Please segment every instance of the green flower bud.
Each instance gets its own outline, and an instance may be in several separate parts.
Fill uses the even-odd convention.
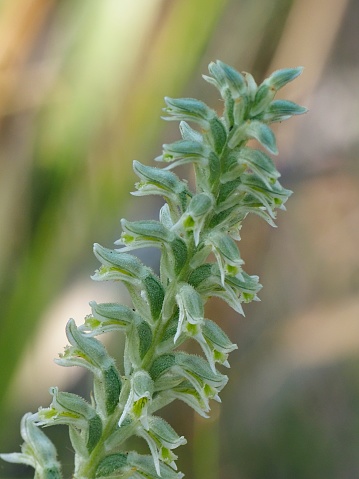
[[[121,453],[111,454],[105,457],[99,464],[96,471],[96,479],[122,477],[131,477],[134,479],[159,479],[163,478],[170,479],[182,479],[184,474],[176,472],[170,467],[160,462],[159,469],[159,475],[156,469],[152,457],[148,455],[140,455],[133,451],[126,453]]]
[[[253,103],[257,90],[257,84],[253,77],[250,73],[246,72],[243,72],[244,77],[247,85],[247,89],[249,96],[250,99]]]
[[[110,279],[112,280],[127,281],[135,285],[139,284],[139,279],[145,277],[150,269],[142,264],[138,258],[132,255],[105,248],[95,243],[94,246],[94,253],[97,258],[104,266],[92,276],[92,279],[97,280]]]
[[[202,134],[196,130],[190,127],[190,125],[184,121],[180,121],[179,127],[183,140],[194,141],[201,143],[203,143],[204,139]]]
[[[93,336],[99,335],[111,331],[125,331],[132,324],[139,320],[140,316],[135,313],[132,308],[116,303],[102,303],[98,304],[93,300],[90,304],[92,311],[92,315],[86,316],[84,325],[79,328],[80,331],[88,333],[88,335]]]
[[[58,359],[54,359],[56,363],[63,366],[80,366],[89,369],[94,375],[94,393],[96,402],[105,415],[112,413],[118,402],[119,395],[121,390],[121,381],[113,360],[108,354],[102,343],[94,338],[83,334],[77,328],[73,319],[70,319],[65,330],[71,346],[67,347],[62,355]]]
[[[30,413],[26,413],[21,420],[21,433],[24,443],[21,448],[22,452],[20,453],[0,454],[0,458],[8,462],[29,465],[35,469],[35,476],[44,479],[61,479],[62,476],[60,466],[56,458],[57,454],[54,445],[34,422],[34,416]]]
[[[247,86],[244,77],[237,71],[233,68],[220,61],[217,61],[218,66],[220,67],[224,75],[225,81],[230,90],[233,100],[243,96],[247,94]]]
[[[262,116],[262,120],[265,122],[278,122],[283,121],[289,118],[294,115],[299,115],[307,112],[307,108],[301,106],[293,102],[285,100],[277,100],[270,103],[270,104]]]
[[[226,90],[227,86],[226,78],[223,70],[219,64],[218,60],[217,62],[211,62],[208,66],[209,73],[213,76],[202,75],[203,78],[211,84],[215,86],[221,93],[222,94]]]
[[[250,112],[251,117],[254,117],[265,111],[270,103],[273,99],[276,93],[276,89],[272,86],[270,86],[266,83],[262,83],[257,90]]]
[[[133,302],[141,315],[150,320],[146,306],[149,304],[152,319],[157,320],[161,311],[164,296],[164,292],[162,284],[159,280],[152,272],[151,268],[144,266],[139,259],[122,251],[110,250],[101,246],[96,244],[94,250],[96,255],[105,265],[96,272],[92,279],[97,280],[111,280],[124,282],[128,288]],[[139,295],[138,290],[143,292],[147,300],[147,304]],[[109,267],[107,265],[113,265]]]
[[[193,121],[199,124],[204,128],[207,129],[209,125],[209,121],[216,116],[216,113],[205,104],[201,101],[195,99],[189,98],[173,99],[165,96],[165,101],[168,107],[163,110],[172,116],[163,118],[169,120],[178,120]]]
[[[261,122],[254,120],[249,122],[246,126],[246,135],[250,138],[252,138],[256,140],[263,146],[272,154],[278,154],[278,150],[276,144],[276,140],[273,131],[265,124]]]
[[[71,439],[75,439],[72,442],[73,447],[81,454],[89,455],[100,439],[102,432],[102,423],[100,418],[97,414],[95,409],[91,406],[82,398],[74,394],[65,392],[59,392],[57,387],[50,388],[50,393],[53,397],[50,407],[45,409],[40,408],[37,417],[37,424],[49,426],[55,424],[63,424],[68,425],[70,429],[74,429]]]
[[[294,68],[281,69],[276,71],[272,73],[268,79],[266,79],[264,83],[278,91],[280,89],[288,83],[292,81],[300,75],[303,71],[303,67],[298,67]]]
[[[215,296],[220,298],[226,302],[233,309],[240,314],[244,315],[244,314],[239,297],[239,293],[232,285],[228,284],[227,279],[233,277],[229,275],[225,275],[223,284],[221,274],[218,264],[213,264],[211,267],[211,274],[204,277],[201,280],[196,287],[196,289],[201,296],[206,299]],[[244,275],[241,271],[240,276]]]
[[[142,181],[136,184],[138,191],[131,194],[138,196],[153,194],[160,195],[171,200],[171,201],[176,202],[188,193],[187,184],[179,179],[174,173],[166,170],[144,165],[137,161],[133,161],[133,169]]]
[[[134,222],[129,222],[123,219],[121,221],[123,232],[120,240],[116,241],[116,244],[127,245],[118,252],[128,251],[134,249],[151,246],[156,247],[163,247],[167,250],[168,258],[164,258],[168,271],[174,270],[178,275],[187,260],[187,247],[185,242],[161,222],[151,220]]]
[[[135,242],[140,246],[155,246],[170,242],[175,239],[175,234],[158,221],[149,220],[130,222],[122,218],[121,223],[123,232],[121,236],[121,243],[125,245],[131,245],[131,243]],[[120,244],[118,240],[116,244]]]
[[[190,162],[200,162],[202,166],[206,166],[206,159],[210,152],[210,148],[201,141],[187,140],[180,140],[173,143],[163,145],[163,155],[157,159],[167,162],[169,162],[175,161],[175,163],[176,166],[182,164]],[[176,161],[174,160],[182,160],[180,161]]]
[[[96,374],[100,371],[105,370],[113,364],[113,360],[108,354],[102,343],[96,339],[80,332],[77,327],[74,320],[70,319],[67,324],[66,329],[66,334],[71,346],[67,347],[63,355],[60,355],[60,359],[54,360],[59,364],[66,366],[71,366],[73,365],[86,367]]]

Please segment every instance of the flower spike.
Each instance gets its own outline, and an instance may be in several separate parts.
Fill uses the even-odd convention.
[[[63,423],[67,426],[75,455],[73,478],[80,479],[182,479],[183,474],[177,471],[175,449],[187,441],[157,414],[160,409],[176,400],[184,402],[203,418],[209,417],[212,401],[222,402],[219,395],[229,379],[221,370],[229,366],[228,355],[237,348],[214,318],[205,318],[205,307],[208,299],[215,297],[222,299],[237,313],[244,314],[242,304],[259,300],[257,295],[261,288],[258,277],[245,272],[239,246],[241,227],[248,214],[254,213],[273,227],[278,210],[283,210],[291,192],[279,183],[280,175],[271,156],[278,154],[275,135],[270,125],[307,112],[305,108],[287,100],[274,99],[278,90],[299,76],[302,71],[301,67],[278,70],[258,85],[250,73],[240,72],[219,60],[210,64],[204,79],[217,89],[223,100],[223,113],[218,113],[203,102],[192,98],[165,98],[165,119],[179,121],[181,140],[163,144],[162,154],[155,159],[160,168],[134,161],[133,170],[139,179],[134,196],[158,195],[164,200],[158,219],[121,220],[122,234],[113,250],[95,243],[93,252],[101,264],[92,280],[121,282],[128,290],[132,304],[90,302],[91,312],[79,328],[71,318],[65,328],[69,344],[56,361],[60,366],[83,366],[93,374],[93,386],[90,400],[51,387],[52,402],[49,407],[25,415],[20,425],[24,443],[20,453],[0,455],[6,461],[27,464],[35,469],[35,479],[61,479],[61,472],[54,446],[40,428]],[[123,364],[117,364],[97,337],[120,332],[120,348],[124,349]],[[142,263],[134,253],[143,248],[159,248],[161,255],[159,273]],[[125,449],[125,442],[134,435],[146,440],[151,454],[142,455]],[[194,173],[190,182],[171,171],[182,165],[192,166]],[[189,354],[179,349],[187,340],[197,342],[201,355]]]

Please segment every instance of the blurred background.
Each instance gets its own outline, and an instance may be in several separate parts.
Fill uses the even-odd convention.
[[[282,91],[284,96],[310,108],[309,114],[278,125],[279,165],[284,186],[294,191],[285,214],[281,212],[274,230],[256,218],[248,218],[242,230],[241,251],[249,274],[259,274],[264,287],[260,294],[262,302],[245,306],[246,318],[239,317],[221,303],[212,301],[207,316],[218,319],[239,349],[231,355],[230,381],[222,394],[222,407],[213,406],[211,420],[197,419],[187,407],[176,403],[164,410],[164,415],[190,442],[179,451],[179,468],[191,479],[357,479],[359,475],[359,237],[359,1],[348,0],[0,0],[0,285],[1,297],[0,344],[0,451],[18,451],[20,443],[19,417],[51,402],[48,389],[52,385],[88,396],[92,380],[81,371],[62,368],[52,362],[67,342],[63,331],[69,316],[80,324],[89,312],[88,301],[129,301],[124,290],[115,285],[92,283],[90,276],[98,264],[92,253],[93,241],[110,247],[120,235],[119,218],[156,218],[161,202],[131,198],[135,176],[130,163],[135,159],[148,164],[161,152],[161,144],[178,138],[177,124],[160,121],[164,95],[199,97],[218,110],[218,93],[201,79],[209,62],[218,58],[241,71],[251,71],[259,83],[274,69],[304,65],[304,74]],[[47,431],[60,447],[65,466],[64,477],[70,477],[72,455],[65,428]],[[32,477],[32,470],[0,462],[0,478]],[[122,343],[107,341],[111,353],[121,359]],[[152,252],[141,252],[143,260],[156,268],[157,257]]]

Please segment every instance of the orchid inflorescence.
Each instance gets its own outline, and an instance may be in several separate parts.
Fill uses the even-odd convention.
[[[242,304],[256,299],[260,286],[257,276],[249,275],[242,269],[243,263],[237,244],[243,220],[250,213],[255,213],[273,226],[277,208],[282,209],[291,192],[281,186],[278,180],[280,175],[268,153],[277,154],[276,138],[268,125],[305,112],[305,108],[287,100],[274,100],[277,91],[300,74],[301,68],[278,70],[258,86],[250,73],[241,74],[221,61],[209,64],[209,75],[203,78],[218,89],[224,101],[224,111],[221,117],[204,103],[192,98],[166,99],[166,120],[180,120],[181,140],[163,146],[163,153],[155,160],[167,166],[163,168],[147,166],[135,161],[134,170],[140,180],[136,185],[135,196],[160,195],[166,200],[160,211],[159,220],[121,221],[123,231],[115,250],[94,244],[94,253],[102,265],[92,278],[97,281],[120,281],[128,288],[133,307],[115,303],[90,303],[92,312],[79,328],[71,318],[66,328],[69,345],[56,361],[60,366],[82,366],[93,373],[93,392],[90,402],[72,393],[62,392],[55,387],[51,388],[52,402],[48,408],[40,408],[36,414],[26,413],[22,420],[21,431],[24,442],[21,453],[1,454],[4,460],[33,466],[36,479],[56,479],[61,477],[61,469],[54,446],[43,432],[42,427],[58,424],[67,424],[75,456],[74,478],[180,479],[184,475],[177,471],[174,449],[187,442],[165,420],[156,415],[157,411],[176,399],[183,401],[203,417],[208,417],[211,399],[220,402],[219,394],[227,382],[228,377],[217,369],[218,364],[229,368],[228,355],[237,347],[215,321],[205,318],[204,306],[210,297],[219,297],[237,312],[243,314]],[[125,336],[124,365],[117,366],[97,337],[110,331],[121,331]],[[157,247],[161,252],[159,276],[130,252],[145,247]],[[123,451],[125,441],[135,434],[147,442],[151,455]],[[171,170],[188,162],[193,165],[195,177],[193,190]],[[203,356],[190,354],[178,348],[188,339],[195,340],[203,351]],[[252,138],[263,147],[257,150],[247,144]]]

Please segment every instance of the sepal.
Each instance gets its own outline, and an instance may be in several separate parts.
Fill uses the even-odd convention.
[[[216,364],[217,362],[227,367],[230,367],[227,359],[230,352],[237,348],[237,345],[232,343],[224,332],[217,324],[210,320],[204,318],[203,324],[197,330],[193,332],[192,337],[195,341],[197,341],[205,355],[208,362],[213,372],[216,373]],[[189,330],[188,335],[192,332]]]
[[[234,276],[239,275],[242,269],[243,261],[240,257],[238,248],[234,240],[226,234],[218,231],[211,231],[205,239],[205,244],[209,244],[216,258],[221,275],[222,286],[224,285],[225,275],[232,275]]]
[[[184,402],[201,416],[208,419],[208,413],[210,410],[208,397],[200,395],[190,382],[186,380],[176,384],[170,389],[164,390],[156,393],[151,407],[151,411],[155,411],[169,404],[177,399]]]
[[[159,216],[160,221],[163,225],[169,229],[170,229],[174,226],[174,222],[171,211],[167,202],[161,207],[160,211]]]
[[[280,176],[280,174],[276,168],[271,158],[262,151],[248,147],[244,147],[237,150],[234,150],[224,172],[221,177],[221,182],[224,183],[233,181],[233,178],[238,178],[242,173],[248,169],[255,173],[269,188]]]
[[[256,173],[245,172],[241,174],[237,181],[229,182],[222,185],[222,193],[220,197],[222,201],[216,208],[218,213],[213,216],[209,224],[209,228],[214,228],[220,225],[225,224],[231,228],[242,221],[248,213],[254,213],[260,216],[273,226],[275,226],[273,221],[276,217],[275,208],[285,209],[284,205],[292,192],[282,187],[278,180],[273,183],[266,182]]]
[[[150,310],[152,319],[155,321],[159,319],[161,312],[165,294],[164,289],[158,277],[154,274],[149,273],[142,281],[144,288],[144,293],[149,305]],[[133,294],[131,296],[134,302]]]
[[[256,140],[263,146],[271,153],[276,155],[278,152],[275,135],[271,129],[268,125],[260,121],[256,120],[248,120],[245,124],[233,130],[233,131],[227,145],[231,148],[235,148],[241,145],[242,142],[246,141],[251,138]]]
[[[258,193],[256,190],[253,195],[251,189],[242,186],[236,190],[226,202],[224,202],[218,210],[219,211],[212,219],[209,227],[214,227],[220,225],[228,225],[230,236],[237,241],[241,239],[238,233],[242,222],[247,215],[251,213],[255,214],[263,219],[273,227],[276,227],[274,220],[276,217],[276,213],[273,209],[275,205],[270,205],[265,197],[258,197]]]
[[[220,327],[214,322],[206,318],[204,324],[202,327],[202,333],[206,343],[208,345],[213,363],[218,362],[229,368],[229,364],[227,360],[229,353],[236,349],[238,349],[237,345],[232,343],[228,337]],[[210,356],[206,354],[208,361]]]
[[[148,406],[151,401],[154,390],[154,384],[153,380],[148,372],[144,370],[137,370],[131,375],[130,384],[130,390],[127,401],[124,408],[118,423],[120,427],[125,420],[128,414],[132,420],[139,420],[146,431],[149,429],[148,420]]]
[[[218,392],[222,390],[228,380],[227,376],[213,371],[207,361],[200,356],[192,355],[182,352],[176,352],[171,354],[160,356],[154,362],[150,370],[151,377],[154,379],[155,391],[160,391],[169,389],[175,387],[181,383],[183,379],[189,381],[201,398],[204,403],[207,403],[209,399],[219,400]]]
[[[198,245],[200,238],[200,234],[203,228],[208,215],[213,207],[213,197],[205,193],[200,193],[194,196],[193,196],[186,212],[183,216],[182,221],[183,225],[186,230],[193,231],[193,234],[196,246]]]
[[[177,468],[175,461],[178,457],[171,451],[187,442],[183,436],[179,437],[172,427],[163,419],[155,416],[149,416],[148,421],[149,428],[146,430],[139,426],[135,434],[145,439],[150,449],[157,474],[160,474],[160,464],[163,462],[169,465],[176,470]]]
[[[179,309],[179,316],[177,330],[174,339],[174,343],[176,343],[182,332],[186,332],[188,327],[190,329],[196,328],[203,323],[204,307],[202,298],[192,286],[186,283],[180,284],[180,286],[175,298]]]
[[[239,125],[244,121],[247,116],[247,114],[250,104],[249,94],[243,96],[238,98],[234,101],[233,108],[233,121],[234,125]]]
[[[274,208],[283,208],[283,206],[292,193],[293,192],[282,187],[278,181],[269,185],[262,180],[258,175],[245,173],[241,178],[241,184],[239,189],[247,192],[258,200],[267,210],[270,215],[275,219]]]
[[[231,276],[227,276],[225,281],[228,287],[230,287],[237,291],[240,295],[240,301],[247,303],[253,301],[258,301],[257,293],[261,290],[262,286],[259,282],[259,277],[256,275],[249,275],[243,271],[240,277]]]
[[[225,275],[224,284],[222,283],[221,274],[218,265],[207,263],[196,268],[189,277],[189,283],[193,285],[201,296],[205,298],[216,296],[222,299],[237,312],[244,315],[241,302],[249,302],[253,300],[258,300],[257,292],[262,288],[258,281],[258,276],[251,276],[243,271],[238,275],[234,276],[230,275]]]

